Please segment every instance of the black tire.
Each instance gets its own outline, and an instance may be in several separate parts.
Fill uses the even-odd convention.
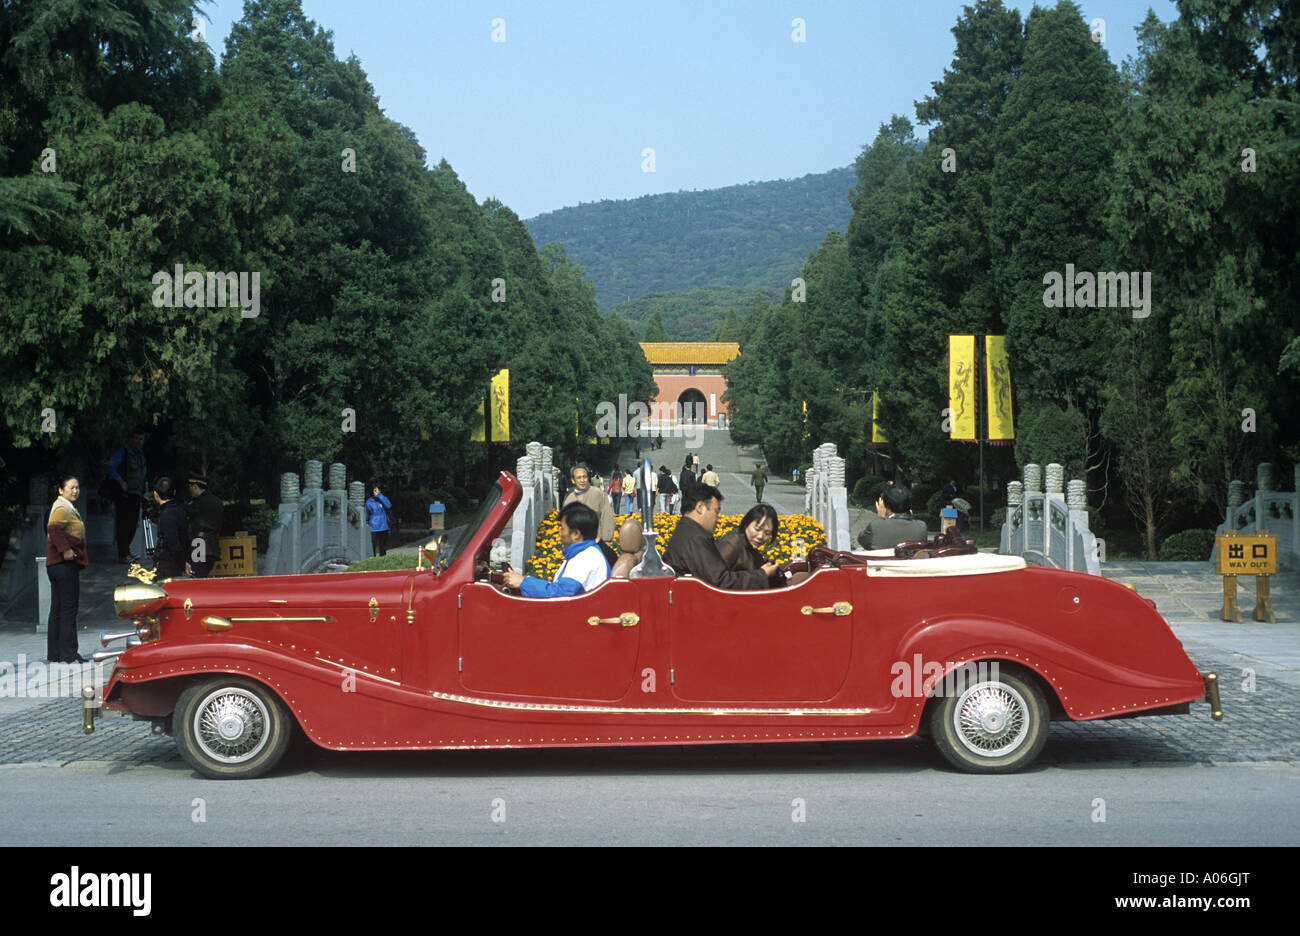
[[[182,692],[174,714],[173,725],[177,746],[183,758],[197,772],[214,779],[247,779],[260,776],[275,767],[284,755],[292,734],[293,722],[278,697],[263,684],[242,677],[225,676],[193,684]]]
[[[940,754],[957,769],[971,773],[1009,773],[1028,767],[1037,758],[1046,741],[1050,713],[1041,691],[1032,677],[1002,670],[984,672],[982,664],[978,676],[957,682],[956,689],[933,703],[929,723],[931,737]]]

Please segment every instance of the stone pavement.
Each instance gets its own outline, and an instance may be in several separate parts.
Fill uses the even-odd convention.
[[[679,474],[687,454],[699,455],[701,468],[712,463],[721,480],[720,488],[724,499],[722,513],[741,515],[757,501],[749,479],[756,463],[761,461],[767,469],[768,482],[764,490],[764,502],[771,504],[781,514],[804,514],[804,486],[793,483],[790,475],[775,475],[759,446],[742,446],[732,442],[730,430],[704,429],[700,447],[688,449],[684,438],[665,438],[663,449],[653,451],[643,446],[642,453],[651,457],[656,470],[662,465],[667,465],[675,476]],[[849,505],[851,529],[860,529],[869,511]],[[620,452],[620,464],[626,467],[635,462],[633,448],[625,444]]]

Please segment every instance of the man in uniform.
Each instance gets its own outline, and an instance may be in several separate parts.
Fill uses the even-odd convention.
[[[765,486],[767,478],[765,470],[761,463],[756,463],[755,468],[751,475],[751,483],[755,490],[756,502],[761,504],[763,497],[763,490]]]
[[[189,530],[190,538],[187,550],[187,570],[194,578],[204,578],[208,576],[214,564],[219,559],[219,541],[222,525],[224,505],[220,498],[208,490],[207,479],[199,475],[192,475],[187,479],[190,499],[185,506],[189,519]],[[203,548],[197,553],[204,558],[197,562],[194,557],[201,541]]]

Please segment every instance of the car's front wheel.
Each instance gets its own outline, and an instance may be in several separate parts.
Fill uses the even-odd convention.
[[[292,727],[289,715],[276,695],[261,683],[239,677],[227,676],[192,684],[180,695],[172,722],[178,748],[185,761],[198,772],[215,779],[243,779],[257,777],[272,769],[281,759],[289,743]]]
[[[1031,678],[995,670],[994,674],[983,674],[977,679],[968,680],[938,701],[930,717],[930,731],[937,749],[949,763],[961,770],[973,773],[1006,773],[1024,768],[1036,759],[1046,741],[1049,717],[1048,708],[1041,692]]]

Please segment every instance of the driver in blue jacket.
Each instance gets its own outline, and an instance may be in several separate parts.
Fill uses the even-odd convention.
[[[559,529],[564,561],[551,583],[511,570],[504,573],[504,583],[510,587],[518,589],[522,596],[544,598],[578,595],[593,589],[610,576],[610,566],[596,538],[599,520],[597,513],[581,502],[575,501],[565,506],[559,513]]]

